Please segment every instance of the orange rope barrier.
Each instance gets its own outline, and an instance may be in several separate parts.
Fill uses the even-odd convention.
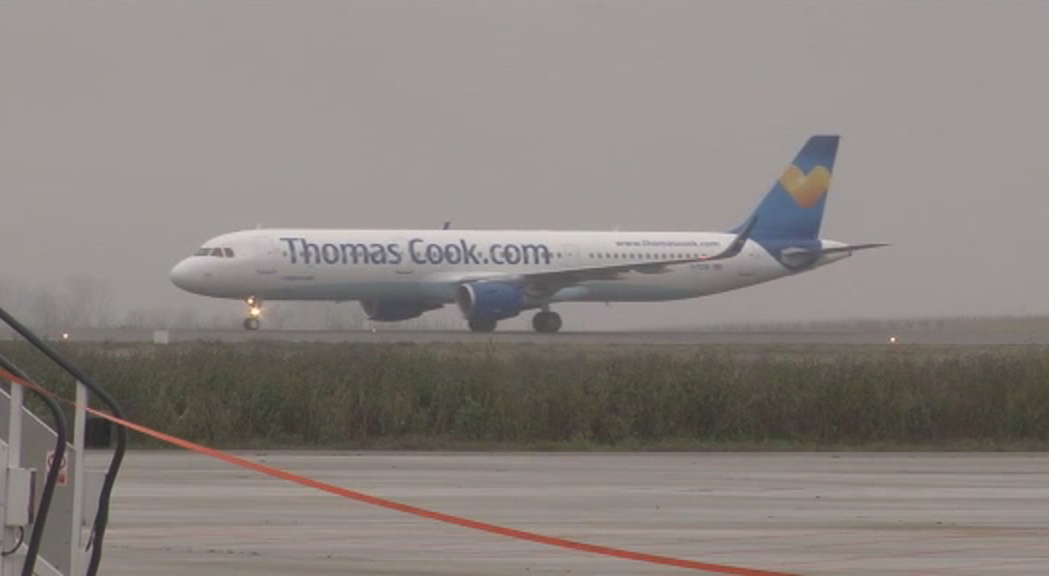
[[[347,489],[258,463],[163,433],[144,426],[117,418],[113,416],[62,398],[32,383],[16,377],[0,369],[0,377],[20,385],[34,389],[75,407],[119,425],[173,445],[269,476],[319,490],[358,502],[448,524],[515,539],[582,552],[652,564],[663,565],[712,573],[742,576],[791,576],[787,573],[745,568],[636,552],[574,541],[500,526],[421,508]]]

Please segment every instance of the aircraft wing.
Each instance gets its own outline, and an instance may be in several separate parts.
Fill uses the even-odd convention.
[[[732,258],[740,253],[745,245],[757,221],[756,217],[749,220],[729,245],[721,252],[713,255],[688,258],[636,261],[594,266],[587,266],[527,273],[481,272],[449,274],[440,274],[431,278],[447,282],[460,283],[493,281],[519,284],[531,293],[551,294],[564,287],[588,280],[604,280],[613,279],[630,271],[649,274],[658,274],[667,272],[669,266],[684,264],[708,262]]]
[[[741,252],[757,222],[757,217],[752,217],[742,228],[736,237],[722,252],[709,256],[656,260],[650,260],[604,265],[580,267],[549,271],[542,271],[517,275],[514,280],[518,283],[546,293],[553,293],[559,289],[579,282],[591,280],[609,280],[628,272],[637,272],[647,274],[658,274],[667,272],[669,266],[685,264],[710,262],[732,258]]]

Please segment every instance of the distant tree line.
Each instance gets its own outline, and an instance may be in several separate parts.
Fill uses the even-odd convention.
[[[214,305],[120,309],[117,304],[116,291],[110,281],[89,275],[70,275],[56,286],[31,282],[20,278],[0,277],[0,305],[34,329],[49,332],[83,329],[102,329],[117,328],[195,330],[222,329],[239,329],[246,308],[233,301],[225,302],[221,313],[214,313]],[[265,302],[264,321],[267,329],[349,331],[370,329],[377,325],[368,320],[357,303],[312,302]],[[459,328],[461,323],[448,313],[437,312],[410,321],[381,325],[384,330],[397,329],[421,330]],[[7,328],[0,326],[0,333]]]
[[[26,323],[39,328],[67,327],[72,328],[95,327],[110,327],[114,325],[115,313],[115,291],[109,282],[90,275],[72,275],[67,277],[56,287],[37,284],[20,279],[10,278],[0,279],[0,305]]]

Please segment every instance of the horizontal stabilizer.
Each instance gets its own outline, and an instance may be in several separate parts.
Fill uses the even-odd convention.
[[[863,250],[891,246],[887,243],[865,243],[867,244],[862,244],[839,246],[824,248],[818,251],[821,254],[850,253]]]
[[[801,270],[806,269],[820,262],[821,258],[838,255],[846,257],[857,251],[887,246],[885,243],[872,243],[848,245],[830,241],[822,241],[814,246],[789,246],[773,252],[779,262],[786,267],[792,270]]]

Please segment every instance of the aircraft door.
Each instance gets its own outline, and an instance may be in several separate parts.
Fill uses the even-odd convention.
[[[257,273],[262,274],[276,274],[278,263],[281,257],[281,251],[278,247],[274,238],[264,234],[260,234],[254,238],[254,247],[255,251],[254,258]]]
[[[404,237],[398,237],[394,239],[394,244],[402,250],[400,261],[394,267],[396,276],[403,278],[410,278],[415,276],[415,269],[413,266],[413,259],[410,250],[409,239]]]
[[[559,259],[561,267],[572,267],[579,264],[579,249],[577,245],[563,245],[560,250],[561,259]]]
[[[739,256],[729,261],[735,261],[738,276],[748,278],[756,275],[758,266],[760,265],[758,251],[750,248],[748,245]]]

